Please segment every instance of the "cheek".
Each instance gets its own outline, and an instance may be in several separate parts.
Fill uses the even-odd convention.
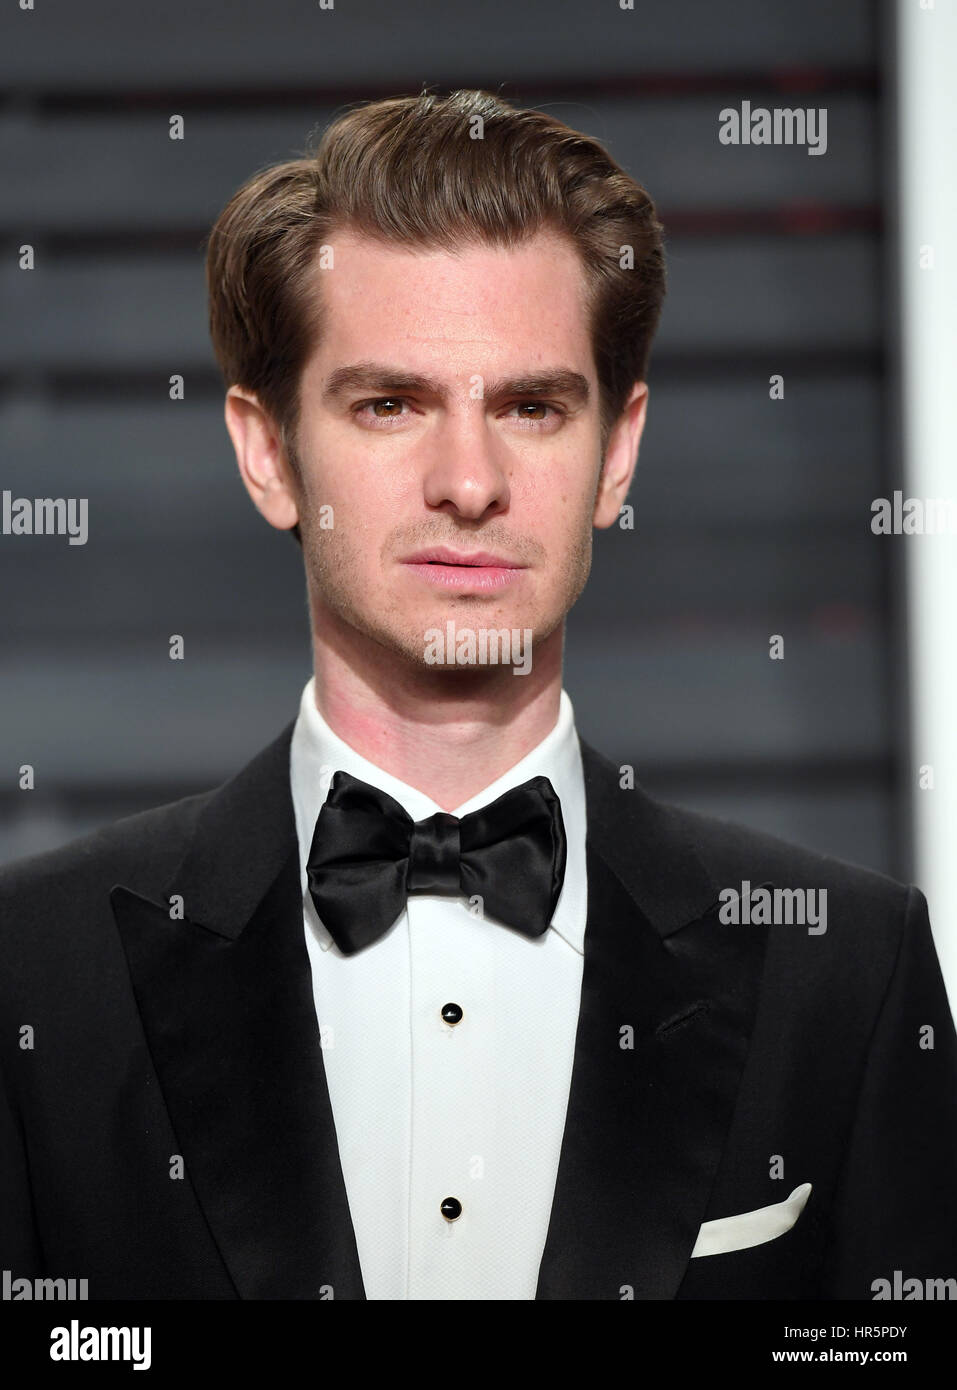
[[[580,470],[552,477],[546,486],[537,488],[529,501],[530,515],[536,517],[543,539],[553,547],[560,543],[566,548],[577,547],[582,530],[590,530],[594,507],[597,477],[583,478]]]
[[[306,471],[301,488],[304,510],[314,518],[322,507],[331,507],[334,514],[336,541],[341,543],[382,532],[396,514],[396,482],[399,470],[372,470],[366,458],[325,443],[321,451],[313,454],[313,466]]]

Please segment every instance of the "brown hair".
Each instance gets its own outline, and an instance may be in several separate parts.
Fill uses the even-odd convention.
[[[284,447],[294,460],[301,374],[322,324],[314,258],[335,229],[352,228],[367,235],[400,244],[452,248],[472,241],[511,246],[543,229],[555,229],[569,237],[579,252],[586,275],[593,347],[601,394],[602,440],[621,411],[633,383],[645,378],[665,288],[663,231],[648,193],[623,171],[599,143],[540,111],[520,110],[486,91],[456,91],[447,96],[426,94],[380,100],[354,108],[333,122],[313,151],[257,172],[234,194],[217,219],[208,237],[206,268],[212,345],[227,387],[235,384],[255,393],[276,424]]]

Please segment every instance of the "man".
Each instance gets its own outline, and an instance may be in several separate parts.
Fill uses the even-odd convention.
[[[593,142],[540,113],[520,112],[482,92],[373,102],[338,119],[315,154],[260,172],[235,195],[214,226],[208,248],[211,335],[227,384],[225,419],[245,485],[263,517],[303,545],[315,661],[294,722],[225,787],[125,821],[3,872],[3,1266],[19,1278],[86,1277],[91,1298],[660,1299],[875,1298],[889,1280],[957,1276],[957,1046],[921,892],[882,876],[656,800],[578,737],[561,680],[564,618],[588,579],[592,530],[614,524],[629,490],[647,410],[647,364],[665,286],[661,231],[650,198]]]

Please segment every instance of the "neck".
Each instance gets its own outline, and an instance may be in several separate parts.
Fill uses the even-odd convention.
[[[352,630],[325,623],[313,628],[315,704],[331,730],[348,745],[379,768],[425,794],[445,810],[452,810],[494,782],[544,739],[557,723],[561,690],[563,624],[536,648],[530,672],[518,676],[507,666],[488,666],[446,671],[417,666]]]

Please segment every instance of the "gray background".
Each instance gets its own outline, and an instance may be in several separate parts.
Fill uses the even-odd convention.
[[[311,664],[299,549],[264,525],[244,495],[222,419],[222,389],[207,340],[201,242],[222,204],[254,169],[294,154],[346,102],[433,86],[482,86],[550,112],[600,138],[654,196],[666,228],[671,285],[650,374],[651,404],[635,489],[636,529],[599,534],[591,583],[570,620],[566,680],[583,734],[658,794],[737,819],[905,878],[910,876],[900,585],[889,540],[870,534],[870,501],[900,485],[894,404],[893,151],[888,140],[890,72],[882,9],[863,0],[637,2],[632,13],[613,0],[338,1],[331,12],[308,0],[43,3],[31,14],[6,6],[0,24],[3,334],[0,343],[0,485],[17,495],[89,497],[90,542],[0,536],[2,719],[0,723],[0,860],[48,847],[117,816],[208,787],[230,775],[292,717]],[[717,141],[718,111],[748,98],[753,105],[828,108],[828,153],[812,158],[803,147],[724,147]],[[24,241],[36,246],[38,269],[21,273],[16,250]],[[186,661],[168,660],[169,634],[185,635]],[[20,764],[36,766],[36,790],[17,790]],[[185,375],[186,401],[168,401],[168,378]],[[785,636],[785,661],[768,660],[769,634]],[[769,401],[768,377],[784,374],[785,400]],[[171,114],[185,117],[185,141],[167,138]]]

